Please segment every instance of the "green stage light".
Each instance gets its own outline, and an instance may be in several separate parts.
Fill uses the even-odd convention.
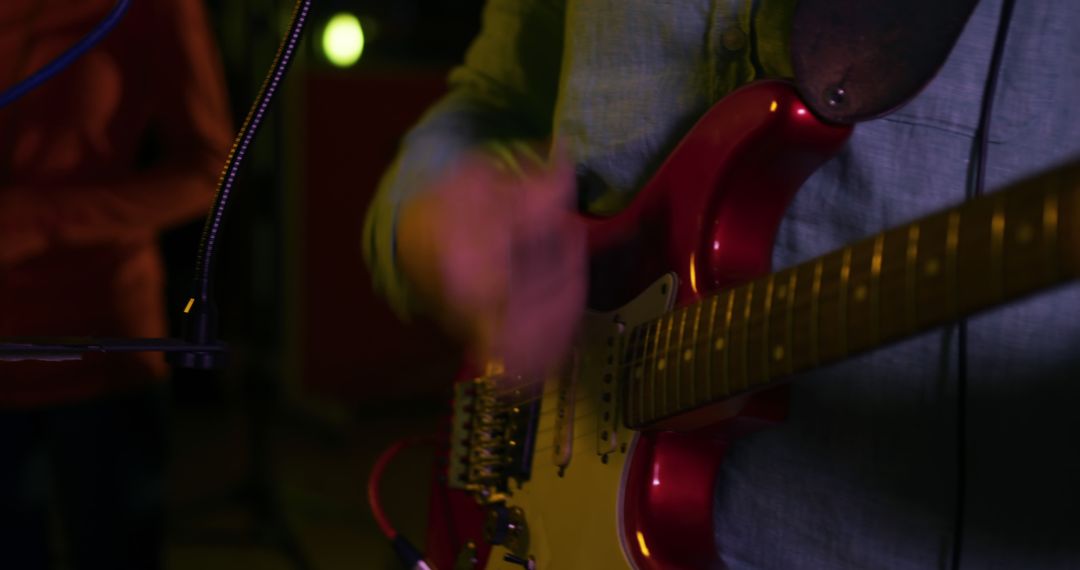
[[[351,13],[338,13],[329,20],[324,30],[322,38],[322,47],[327,60],[337,67],[348,67],[356,63],[362,54],[364,46],[364,35],[359,20]]]

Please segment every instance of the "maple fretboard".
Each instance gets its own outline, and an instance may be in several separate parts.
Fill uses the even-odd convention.
[[[1080,167],[1074,164],[869,238],[804,263],[706,297],[631,330],[622,368],[624,417],[629,428],[639,428],[768,385],[788,376],[860,353],[1056,285],[1080,276]]]

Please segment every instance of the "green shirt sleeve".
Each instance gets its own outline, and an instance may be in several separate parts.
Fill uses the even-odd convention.
[[[489,0],[484,10],[481,32],[467,51],[464,63],[452,71],[449,77],[449,93],[430,109],[405,138],[397,158],[383,178],[367,213],[363,233],[363,251],[377,291],[384,295],[400,316],[407,317],[417,311],[416,301],[395,261],[395,232],[397,213],[402,203],[453,165],[466,153],[490,146],[494,142],[550,137],[563,49],[564,0]]]

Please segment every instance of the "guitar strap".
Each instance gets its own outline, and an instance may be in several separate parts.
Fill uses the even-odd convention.
[[[915,96],[941,68],[979,0],[797,0],[790,40],[795,83],[804,101],[821,117],[834,122],[849,124],[885,115],[899,107]]]

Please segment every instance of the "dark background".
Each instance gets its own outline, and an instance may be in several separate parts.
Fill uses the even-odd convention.
[[[171,468],[169,566],[173,568],[398,568],[390,549],[378,533],[364,501],[365,479],[378,452],[398,437],[436,432],[449,408],[449,387],[457,366],[456,348],[425,322],[402,325],[372,292],[359,247],[364,211],[405,130],[445,89],[445,77],[479,29],[481,0],[421,0],[363,1],[322,0],[315,3],[302,51],[244,167],[224,234],[217,291],[223,337],[232,349],[229,369],[215,373],[175,371],[172,386],[173,459]],[[214,0],[207,3],[224,60],[235,122],[241,122],[272,60],[294,4],[275,0]],[[407,451],[388,471],[384,493],[390,515],[416,542],[422,542],[432,450]],[[364,28],[366,43],[361,60],[349,69],[332,68],[321,53],[320,39],[327,19],[341,10],[357,15]],[[162,236],[169,277],[169,305],[177,317],[187,297],[201,224],[193,224]]]

